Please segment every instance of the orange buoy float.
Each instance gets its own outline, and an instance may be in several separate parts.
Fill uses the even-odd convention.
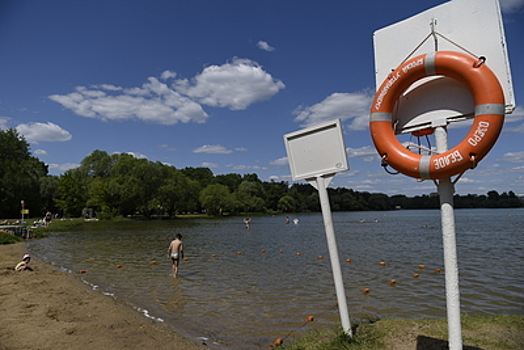
[[[349,263],[350,262],[352,262],[352,259],[346,259],[345,261]]]
[[[216,254],[212,254],[211,257],[213,257],[213,258],[218,256]]]
[[[424,269],[427,267],[424,265],[419,265],[418,268],[420,269]]]
[[[396,286],[397,281],[394,279],[393,279],[389,281],[389,285],[392,287]]]
[[[239,255],[242,255],[242,252],[238,252],[235,254]]]
[[[375,94],[370,113],[370,130],[372,139],[378,152],[385,163],[400,172],[410,177],[426,179],[436,179],[447,178],[475,167],[479,161],[483,159],[495,143],[502,129],[505,113],[505,104],[504,93],[497,77],[485,63],[470,55],[453,51],[437,51],[414,57],[406,61],[393,71],[382,84]],[[457,80],[465,86],[473,96],[475,107],[475,115],[472,126],[465,137],[458,145],[443,153],[429,156],[425,156],[411,151],[403,146],[395,136],[394,127],[393,112],[398,98],[414,83],[427,76],[444,76]]]
[[[364,289],[363,289],[362,293],[365,295],[369,293],[371,290],[370,288],[366,288]]]
[[[119,269],[123,267],[122,265],[116,265],[116,268]]]
[[[314,320],[314,316],[308,316],[307,318],[307,322],[313,322]]]
[[[384,262],[380,262],[379,265],[382,266],[386,266],[386,263]]]
[[[283,253],[284,253],[284,250],[281,250],[278,252]]]
[[[419,278],[420,275],[419,274],[415,274],[411,277],[415,278]]]
[[[301,256],[303,254],[299,253],[295,253],[296,256]]]
[[[152,261],[151,260],[150,265],[157,265],[157,261]]]
[[[273,344],[276,346],[279,346],[283,344],[284,339],[282,338],[277,338],[274,342]]]
[[[266,251],[267,250],[263,249],[262,248],[261,253],[265,253]]]
[[[76,272],[78,274],[82,274],[86,273],[86,270],[80,270]]]
[[[324,257],[320,255],[316,258],[320,259],[324,259]]]
[[[440,273],[441,271],[441,269],[439,268],[437,268],[433,271],[436,273]]]
[[[187,261],[190,259],[186,257],[182,259],[184,260],[182,261]]]

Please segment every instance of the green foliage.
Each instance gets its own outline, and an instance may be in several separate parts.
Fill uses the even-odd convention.
[[[24,240],[12,234],[0,231],[0,244],[10,244],[20,242]]]
[[[234,212],[237,205],[237,202],[235,198],[229,191],[228,187],[224,185],[216,184],[211,184],[204,188],[201,192],[199,198],[202,206],[206,211],[210,215],[220,215],[223,213]]]
[[[173,217],[179,214],[200,214],[204,212],[213,215],[248,213],[309,212],[321,211],[317,189],[306,183],[295,183],[291,186],[286,182],[262,182],[256,174],[230,174],[214,175],[210,169],[202,167],[180,169],[161,163],[136,158],[128,154],[109,154],[98,149],[83,159],[78,168],[69,170],[59,177],[47,175],[46,165],[30,155],[28,143],[13,128],[0,132],[0,216],[5,217],[20,217],[20,200],[24,200],[33,217],[43,216],[46,211],[60,212],[69,217],[80,217],[86,208],[92,209],[98,218],[111,219],[118,217]],[[359,192],[340,187],[328,189],[330,203],[332,211],[351,211],[440,208],[438,194],[407,197],[403,195],[389,196],[379,193]],[[490,190],[486,195],[455,196],[455,208],[510,208],[523,206],[523,202],[512,192],[500,194]]]
[[[21,200],[25,200],[25,209],[29,209],[32,215],[39,215],[42,211],[46,210],[44,201],[41,194],[41,180],[46,177],[48,171],[47,166],[36,158],[31,156],[29,150],[29,145],[26,141],[23,136],[19,135],[16,129],[11,128],[6,130],[0,130],[0,212],[3,217],[19,217],[21,208]]]

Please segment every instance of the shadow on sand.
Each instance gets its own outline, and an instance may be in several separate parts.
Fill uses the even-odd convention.
[[[417,345],[416,350],[447,350],[449,349],[448,345],[448,341],[443,340],[424,336],[417,336]],[[463,350],[484,350],[477,347],[463,345]]]

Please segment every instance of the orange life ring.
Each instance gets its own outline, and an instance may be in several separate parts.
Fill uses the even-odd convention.
[[[394,70],[382,84],[375,95],[371,108],[370,121],[370,132],[376,148],[381,157],[393,168],[409,177],[428,179],[438,179],[450,177],[472,168],[490,151],[497,139],[503,126],[505,111],[505,103],[503,90],[495,74],[484,64],[480,64],[476,58],[463,53],[451,51],[438,51],[415,57],[407,61]],[[399,97],[413,83],[425,77],[436,75],[444,76],[455,79],[464,85],[472,94],[475,104],[475,115],[473,124],[467,135],[458,145],[444,153],[428,156],[418,154],[407,149],[399,142],[394,133],[392,116],[395,105]]]

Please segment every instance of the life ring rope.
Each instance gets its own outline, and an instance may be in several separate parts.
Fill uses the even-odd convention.
[[[453,176],[474,167],[483,159],[493,146],[499,135],[503,125],[505,113],[505,104],[503,90],[496,76],[488,67],[483,60],[464,53],[452,51],[437,51],[415,57],[406,61],[390,74],[377,91],[373,100],[370,113],[370,131],[374,144],[383,161],[399,172],[412,177],[426,179],[439,179]],[[429,76],[445,76],[456,80],[463,84],[471,93],[475,103],[473,124],[465,138],[455,147],[445,152],[434,155],[421,155],[405,148],[397,139],[394,133],[394,125],[393,114],[396,103],[401,94],[405,91],[415,82]]]

